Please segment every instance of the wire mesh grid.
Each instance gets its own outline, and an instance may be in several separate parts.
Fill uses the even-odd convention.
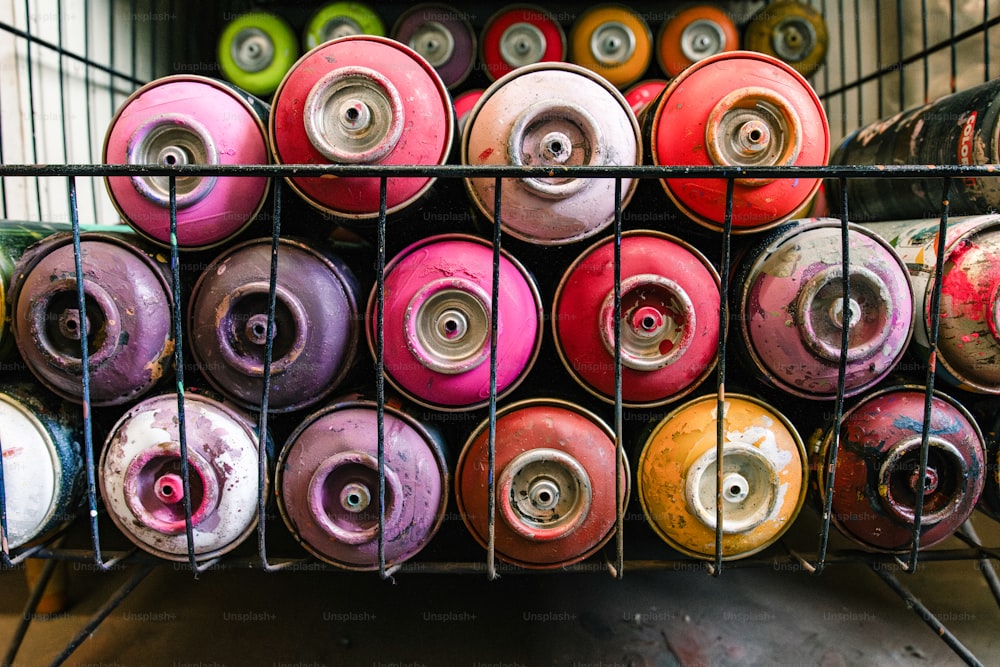
[[[369,175],[381,180],[375,266],[378,321],[372,377],[378,409],[378,527],[385,525],[384,408],[386,403],[382,321],[387,240],[392,231],[386,220],[386,189],[392,178],[426,176],[446,179],[495,178],[492,285],[497,289],[501,246],[501,192],[510,179],[546,175],[545,169],[444,166],[407,168],[282,165],[231,167],[131,167],[99,165],[106,121],[136,87],[161,75],[189,71],[213,74],[204,44],[205,35],[176,29],[190,18],[182,2],[41,3],[28,0],[0,7],[0,59],[9,73],[0,84],[0,163],[0,220],[68,221],[73,231],[80,312],[85,312],[79,244],[82,225],[117,223],[118,217],[103,191],[106,176],[162,176],[169,179],[172,241],[169,249],[175,292],[181,293],[179,265],[184,251],[177,247],[177,178],[194,175],[269,177],[273,191],[272,242],[264,384],[257,424],[259,433],[268,433],[269,366],[272,358],[279,241],[282,237],[284,176]],[[989,79],[991,44],[999,39],[1000,3],[912,2],[821,1],[812,3],[828,18],[832,56],[811,80],[825,104],[833,135],[844,136],[864,124]],[[717,246],[722,286],[731,281],[733,189],[737,178],[820,178],[845,184],[854,178],[940,178],[943,188],[936,276],[941,274],[952,181],[972,177],[994,178],[994,166],[879,166],[752,168],[690,167],[570,168],[571,176],[615,180],[615,310],[621,306],[622,179],[723,178],[727,185],[725,222]],[[815,551],[806,554],[790,550],[781,558],[818,574],[830,563],[866,561],[971,665],[978,661],[878,563],[895,562],[912,572],[920,560],[990,560],[998,551],[980,543],[974,535],[959,534],[969,548],[920,551],[921,504],[917,503],[911,550],[899,555],[830,549],[833,493],[825,496]],[[158,562],[134,550],[109,552],[104,547],[89,401],[87,347],[81,344],[85,454],[87,477],[86,509],[91,549],[63,550],[53,541],[13,551],[3,545],[3,561],[8,567],[30,557],[92,561],[101,570],[125,561],[146,565],[94,619],[96,625]],[[497,388],[495,365],[490,374],[489,414],[488,537],[484,562],[420,561],[390,566],[379,530],[378,574],[386,579],[400,572],[475,572],[497,577],[495,462]],[[201,561],[195,556],[186,449],[184,351],[180,300],[173,314],[178,411],[188,564],[195,575],[215,567],[220,560]],[[619,504],[613,544],[598,558],[564,570],[605,570],[618,577],[630,569],[688,568],[693,562],[688,558],[627,559],[626,507]],[[728,567],[770,566],[774,555],[723,562],[723,469],[717,468],[715,558],[702,562],[704,571],[717,577]],[[623,433],[621,321],[615,321],[615,397],[611,411],[619,470],[627,457]],[[719,356],[715,380],[718,413],[723,415],[727,389],[727,324],[731,319],[729,290],[721,289]],[[938,319],[932,317],[918,494],[922,491],[927,467]],[[268,553],[267,520],[257,523],[257,553],[244,564],[274,572],[309,560]],[[840,423],[844,413],[848,329],[844,327],[833,423]],[[851,263],[848,238],[850,202],[844,194],[841,228],[843,275],[847,277]],[[251,6],[221,3],[208,12],[220,22]],[[839,435],[835,428],[832,455],[825,472],[827,488],[834,488]],[[730,7],[735,16],[748,16],[767,2],[733,2]],[[0,529],[7,535],[3,477],[0,467]],[[265,517],[269,500],[264,484],[259,485],[257,513]],[[718,421],[716,456],[722,461],[725,419]],[[261,446],[258,465],[261,480],[268,476],[268,457]],[[933,284],[931,312],[938,313],[942,285]],[[849,310],[850,282],[842,281],[844,312]],[[496,327],[491,330],[490,352],[496,353]],[[209,20],[208,35],[219,26]],[[990,588],[1000,593],[994,576]]]

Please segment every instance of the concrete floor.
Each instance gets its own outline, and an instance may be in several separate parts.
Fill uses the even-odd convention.
[[[609,575],[598,557],[591,572],[526,573],[503,566],[499,580],[488,581],[485,573],[439,574],[407,570],[384,582],[375,574],[332,571],[309,564],[286,573],[268,573],[243,567],[214,569],[196,577],[182,566],[158,566],[72,654],[65,664],[115,667],[255,665],[470,665],[670,666],[675,665],[953,665],[963,662],[867,565],[833,559],[820,577],[808,574],[788,559],[786,548],[816,550],[815,515],[805,510],[781,544],[766,551],[767,564],[750,567],[733,565],[714,578],[699,564],[681,565],[678,570],[627,569],[621,581]],[[894,565],[880,565],[900,580],[985,664],[1000,664],[1000,612],[976,561],[922,562],[913,575]],[[90,563],[67,563],[71,604],[62,614],[33,619],[14,665],[49,665],[117,588],[141,567],[137,564],[98,573]],[[0,571],[0,650],[6,651],[28,594],[23,571]],[[448,521],[422,561],[469,556],[467,562],[482,562],[482,551]],[[674,558],[640,523],[626,523],[628,559]],[[978,515],[974,522],[985,543],[995,544],[1000,533],[994,521]],[[831,544],[837,554],[846,545],[834,534]],[[269,547],[271,556],[299,553]],[[962,548],[956,539],[942,547]]]

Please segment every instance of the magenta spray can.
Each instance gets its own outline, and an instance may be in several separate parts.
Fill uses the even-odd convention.
[[[920,548],[930,547],[949,537],[969,518],[983,490],[986,467],[984,442],[978,426],[962,405],[938,391],[933,395],[928,440],[928,456],[923,485],[923,498],[919,499],[921,447],[925,406],[924,387],[906,385],[882,388],[866,396],[843,416],[840,426],[840,445],[837,456],[834,488],[826,488],[835,425],[829,425],[812,445],[812,476],[821,503],[832,493],[832,521],[844,534],[865,547],[876,551],[901,552],[911,549],[917,502],[922,504]]]
[[[550,166],[557,173],[564,166],[641,165],[641,152],[637,120],[621,93],[598,74],[579,66],[566,63],[544,63],[522,67],[491,84],[470,113],[462,136],[462,163],[472,165]],[[504,181],[500,225],[515,238],[543,245],[556,245],[574,242],[595,235],[613,223],[615,210],[614,179],[599,178],[553,177],[526,177]],[[495,178],[466,178],[466,187],[473,202],[488,219],[494,220]],[[622,206],[627,204],[637,183],[634,179],[622,179]]]
[[[13,337],[27,366],[42,383],[64,398],[77,402],[82,400],[82,362],[81,331],[86,328],[88,345],[91,405],[99,406],[122,405],[143,396],[171,372],[174,347],[172,323],[173,295],[169,272],[162,257],[120,236],[89,231],[80,235],[80,251],[84,280],[85,321],[79,307],[72,234],[58,233],[29,248],[17,263],[10,293]]]
[[[118,110],[108,127],[103,150],[103,163],[110,164],[169,166],[182,165],[215,165],[228,166],[269,164],[269,155],[265,131],[269,106],[253,96],[229,84],[208,77],[177,75],[155,80],[135,91]],[[233,238],[251,223],[262,207],[269,188],[269,180],[264,177],[220,177],[210,176],[180,176],[176,178],[177,244],[182,248],[199,249],[217,246]],[[170,246],[170,197],[168,176],[107,176],[106,185],[112,201],[124,220],[142,236],[162,246]]]
[[[359,396],[343,396],[306,418],[289,438],[278,458],[276,492],[282,517],[291,532],[307,551],[322,561],[350,570],[373,570],[379,568],[379,480],[377,403]],[[385,564],[394,567],[420,552],[439,530],[447,503],[449,480],[443,441],[438,433],[392,400],[384,405],[384,459],[385,501],[382,521]]]
[[[857,225],[849,225],[849,313],[844,313],[843,264],[841,252],[841,221],[830,219],[806,219],[783,225],[747,252],[737,268],[735,282],[739,325],[738,348],[756,373],[769,384],[800,397],[816,399],[836,399],[843,330],[849,328],[844,395],[852,396],[871,388],[888,375],[903,357],[911,337],[914,303],[907,267],[893,249],[879,236]]]
[[[621,308],[617,316],[614,310],[614,239],[597,242],[578,257],[565,272],[556,291],[552,313],[553,334],[560,357],[570,374],[586,389],[606,402],[615,400],[615,321],[619,319],[623,404],[632,407],[649,407],[677,400],[693,390],[714,368],[719,350],[719,275],[704,256],[682,240],[656,231],[637,231],[624,233],[621,240]]]
[[[360,336],[358,309],[359,286],[348,266],[338,257],[299,240],[284,238],[279,241],[268,409],[280,413],[314,405],[332,392],[350,370]],[[246,408],[260,408],[262,398],[266,345],[268,341],[268,311],[272,239],[255,239],[235,246],[216,258],[200,275],[189,300],[189,321],[192,352],[209,383],[221,393]]]
[[[950,219],[944,245],[944,267],[941,276],[941,295],[935,372],[937,376],[953,386],[976,393],[1000,394],[1000,215],[958,217]],[[915,350],[925,358],[929,355],[929,335],[934,314],[931,308],[936,272],[939,224],[938,220],[912,220],[908,221],[863,223],[869,228],[890,242],[909,268],[914,288],[916,311],[913,340]]]
[[[182,562],[188,560],[188,551],[177,395],[170,393],[147,398],[130,408],[112,429],[102,449],[98,470],[101,494],[110,517],[121,532],[140,548],[163,559]],[[252,534],[257,523],[258,487],[267,488],[268,480],[259,476],[259,449],[261,443],[250,416],[210,396],[189,392],[184,396],[187,458],[193,542],[196,560],[203,561],[229,552]]]
[[[499,291],[496,322],[492,320],[493,245],[474,236],[448,234],[431,237],[410,245],[391,260],[385,269],[383,330],[384,334],[384,365],[387,379],[401,392],[422,405],[443,410],[467,410],[486,405],[490,395],[491,355],[491,330],[497,329],[496,388],[498,398],[506,395],[522,381],[534,363],[541,344],[543,310],[534,280],[517,260],[504,250],[500,254]],[[368,303],[366,322],[369,347],[376,355],[376,294],[374,289]]]
[[[355,35],[322,44],[305,54],[288,72],[274,96],[269,128],[270,146],[276,161],[283,164],[406,165],[443,165],[450,152],[453,138],[454,114],[447,89],[432,66],[416,52],[395,40],[369,35]],[[344,222],[373,222],[378,218],[380,182],[378,177],[346,177],[330,178],[293,176],[287,179],[293,189],[311,206]],[[421,200],[435,181],[432,177],[388,179],[385,205],[389,215],[399,212]]]

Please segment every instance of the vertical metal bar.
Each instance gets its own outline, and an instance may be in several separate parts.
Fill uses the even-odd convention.
[[[0,563],[5,567],[10,567],[12,563],[9,556],[8,525],[6,495],[3,464],[3,442],[0,440]]]
[[[932,282],[930,309],[931,316],[927,342],[929,348],[924,409],[921,437],[920,462],[917,481],[911,549],[906,567],[908,571],[915,571],[920,543],[920,536],[929,448],[930,425],[933,409],[934,387],[940,319],[940,309],[948,223],[950,208],[949,200],[952,186],[952,178],[944,178],[942,210],[937,239],[935,270]]]
[[[884,567],[878,567],[871,563],[871,568],[897,595],[903,599],[907,607],[913,610],[952,650],[956,655],[968,665],[975,666],[983,665],[948,629],[921,601],[914,596]]]
[[[266,338],[260,413],[258,425],[258,486],[257,513],[258,551],[262,568],[267,572],[275,569],[268,562],[266,544],[266,501],[265,488],[268,472],[267,442],[269,410],[269,396],[271,384],[271,373],[275,328],[277,276],[281,218],[281,179],[276,177],[273,181],[274,194],[272,230],[272,240],[269,275]]]
[[[131,30],[129,34],[130,38],[130,49],[131,61],[130,71],[133,79],[138,79],[138,33],[137,26],[135,22],[135,17],[138,13],[137,8],[137,0],[131,0],[130,9],[130,14],[127,20],[127,25],[131,25]]]
[[[846,83],[847,79],[846,68],[846,60],[842,55],[847,53],[845,36],[846,30],[843,25],[839,31],[839,53],[842,56],[839,58],[841,87],[843,88],[842,99],[841,136],[847,136],[849,129],[847,123],[847,92]],[[844,11],[843,0],[837,0],[838,14],[843,24]]]
[[[878,118],[884,118],[884,106],[883,102],[884,88],[883,76],[879,75],[876,80],[877,82],[877,107],[876,114]],[[881,4],[882,0],[876,0],[875,5],[876,9],[875,16],[875,29],[876,35],[882,35],[882,19]],[[876,43],[876,72],[882,72],[883,64],[882,50],[881,43]],[[902,33],[897,32],[898,39],[902,40]],[[867,119],[862,118],[858,120],[863,122]]]
[[[90,42],[91,24],[90,3],[86,1],[83,5],[84,17],[83,23],[84,41],[84,87],[86,99],[85,114],[87,129],[87,144],[88,148],[87,159],[92,165],[95,161],[94,148],[92,106],[91,102],[93,98],[91,71],[91,49]],[[93,219],[95,223],[99,221],[98,206],[98,197],[94,195],[92,199],[93,209]],[[99,190],[98,185],[92,185],[95,192]]]
[[[832,507],[840,442],[841,423],[845,403],[847,350],[849,341],[849,327],[845,326],[842,332],[840,358],[838,365],[838,385],[831,431],[832,442],[827,457],[826,481],[824,487],[826,491],[822,511],[817,562],[813,570],[813,574],[821,574],[825,567],[832,516]],[[839,185],[842,195],[841,208],[841,242],[843,281],[843,311],[849,315],[850,284],[848,279],[849,261],[849,216],[846,178],[841,177]],[[816,474],[823,474],[823,470],[818,470]]]
[[[620,500],[624,492],[622,476],[625,463],[623,425],[623,383],[621,349],[621,253],[622,231],[622,184],[620,178],[615,178],[614,185],[615,208],[614,219],[614,263],[613,272],[614,284],[613,311],[615,315],[613,320],[615,392],[614,419],[616,450],[615,498],[616,510],[616,558],[614,568],[616,578],[621,579],[624,575],[624,504]]]
[[[497,577],[495,552],[496,546],[496,486],[495,482],[496,448],[496,418],[497,414],[496,383],[497,322],[496,318],[498,294],[498,271],[494,270],[492,303],[491,308],[490,357],[491,361],[490,376],[490,391],[488,413],[488,464],[487,497],[488,509],[487,540],[487,578],[494,581]],[[502,179],[498,176],[495,180],[494,215],[493,225],[494,229],[493,238],[495,265],[497,264],[501,238]]]
[[[898,85],[899,85],[898,111],[906,108],[906,89],[903,63],[905,55],[904,44],[902,36],[906,34],[904,18],[904,8],[902,0],[897,0],[896,19],[896,33],[898,41],[897,46]],[[926,7],[922,13],[923,21],[926,30]],[[927,0],[920,0],[924,2]]]
[[[856,54],[856,80],[858,81],[857,96],[857,124],[863,123],[865,118],[864,105],[863,84],[860,83],[864,76],[863,65],[866,61],[861,34],[862,27],[860,0],[854,0],[854,15]],[[876,63],[878,59],[876,55]]]
[[[155,565],[143,564],[137,570],[94,614],[83,629],[76,635],[58,656],[50,663],[51,667],[57,667],[63,664],[82,643],[89,637],[105,618],[111,614],[145,578],[154,569]]]
[[[950,0],[949,9],[949,31],[950,53],[950,92],[955,92],[957,89],[957,54],[956,31],[956,9],[955,0]]]
[[[385,466],[385,439],[384,416],[385,398],[383,373],[384,366],[384,275],[386,243],[387,179],[383,175],[379,183],[378,248],[378,281],[379,289],[377,345],[376,363],[377,432],[378,498],[379,503],[377,549],[379,575],[384,579],[389,578],[386,572],[384,535],[385,527],[385,495],[386,489]]]
[[[923,61],[923,100],[925,104],[929,102],[930,98],[930,80],[928,52],[929,44],[927,13],[927,0],[921,0],[922,47]],[[901,88],[900,97],[900,110],[904,109],[902,92]],[[900,63],[902,63],[902,46],[900,42]],[[900,67],[900,77],[902,80],[902,67]]]
[[[35,117],[34,64],[32,59],[31,40],[31,12],[29,0],[25,0],[24,5],[26,22],[25,31],[29,38],[25,41],[27,72],[28,98],[28,109],[31,131],[31,148],[32,162],[39,163],[37,144],[37,129]],[[35,194],[38,218],[40,221],[43,217],[41,198],[41,180],[35,176]]]
[[[989,23],[990,19],[989,2],[983,2],[983,44],[984,82],[988,82],[991,78],[990,73],[990,32]]]
[[[715,558],[710,570],[713,576],[719,576],[722,570],[723,554],[723,539],[724,505],[723,488],[725,424],[726,420],[725,399],[726,367],[727,359],[726,352],[728,337],[729,307],[729,295],[727,287],[730,279],[731,265],[731,245],[735,184],[735,176],[729,175],[726,181],[726,200],[722,240],[720,283],[720,322],[718,344],[719,357],[717,371],[716,446],[716,517],[715,540]]]

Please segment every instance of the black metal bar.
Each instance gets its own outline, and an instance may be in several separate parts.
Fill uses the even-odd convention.
[[[34,66],[32,56],[30,27],[31,21],[31,12],[29,0],[25,0],[24,5],[26,24],[28,31],[24,33],[28,41],[25,45],[28,95],[28,108],[31,130],[31,153],[33,162],[39,162],[37,143],[37,129],[35,119]],[[40,185],[36,177],[35,186],[35,196],[39,220],[44,217],[42,210]]]
[[[624,504],[620,500],[623,496],[623,482],[622,477],[625,463],[623,425],[623,383],[621,349],[621,296],[621,254],[622,232],[622,207],[621,203],[622,187],[621,179],[615,179],[614,184],[615,210],[614,214],[613,307],[613,329],[615,376],[614,423],[616,450],[615,498],[616,508],[616,555],[614,569],[616,578],[621,579],[624,575]]]
[[[982,573],[996,603],[1000,606],[1000,580],[989,557],[984,556],[978,559],[976,566]],[[967,544],[982,550],[987,554],[994,557],[1000,557],[995,550],[983,548],[980,539],[970,518],[964,523],[963,527],[956,532],[955,536]]]
[[[490,361],[490,388],[488,410],[488,432],[487,529],[487,555],[486,566],[488,580],[498,579],[496,560],[496,461],[497,377],[497,365],[496,354],[498,339],[497,315],[498,311],[498,267],[501,238],[502,202],[502,179],[498,177],[495,180],[493,234],[494,267],[491,292]]]
[[[34,584],[10,643],[6,654],[0,662],[0,666],[5,667],[13,664],[28,629],[35,616],[36,609],[60,561],[50,559],[45,562],[38,579]]]
[[[378,525],[377,546],[379,575],[384,579],[390,577],[386,571],[385,546],[385,499],[386,487],[385,464],[385,434],[384,415],[385,401],[384,384],[381,384],[382,376],[381,371],[376,374],[380,383],[377,393],[377,456],[378,478]],[[378,358],[377,362],[381,369],[384,359],[384,333],[383,324],[384,294],[384,271],[386,244],[387,180],[384,176],[379,179],[378,249],[380,254],[379,267],[379,277],[381,289],[381,300],[379,304]]]
[[[923,102],[927,104],[930,100],[930,77],[928,57],[929,52],[928,47],[929,43],[928,24],[927,0],[921,0],[922,51],[920,52],[924,54],[923,72]],[[899,43],[899,62],[903,62],[902,42]],[[900,97],[900,110],[905,108],[903,99]],[[899,75],[901,82],[903,79],[903,69],[901,66]],[[899,32],[899,36],[905,33]]]
[[[983,665],[926,606],[899,582],[897,578],[883,568],[870,567],[899,597],[903,599],[907,607],[911,609],[951,648],[954,653],[968,665],[975,666]]]
[[[137,570],[94,614],[83,629],[76,635],[58,656],[50,663],[51,667],[57,667],[65,662],[72,654],[93,632],[128,596],[145,578],[154,569],[154,565],[139,565]]]

